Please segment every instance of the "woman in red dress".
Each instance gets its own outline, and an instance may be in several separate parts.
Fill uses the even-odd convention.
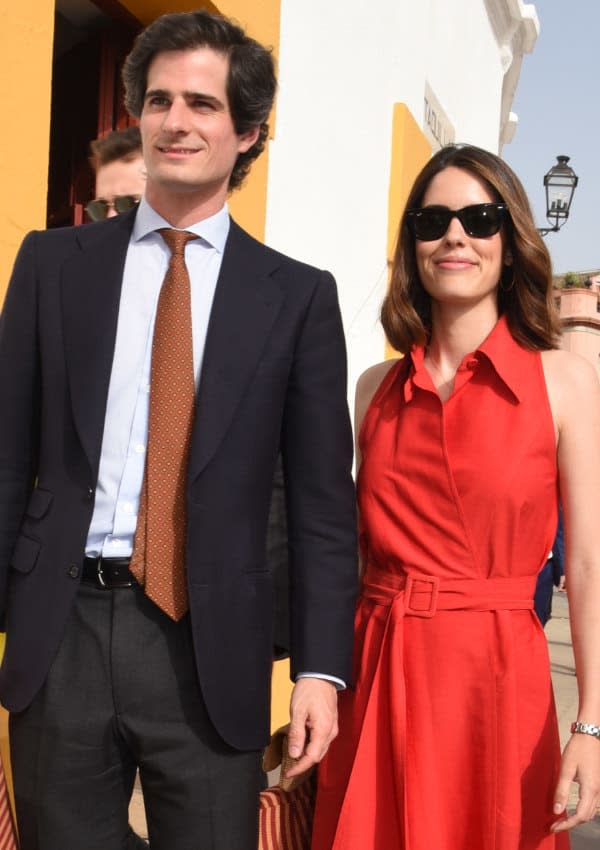
[[[568,828],[593,817],[600,800],[600,563],[600,389],[594,369],[583,359],[558,349],[559,325],[554,306],[549,255],[534,225],[526,196],[516,176],[498,157],[472,146],[450,146],[437,153],[417,177],[401,222],[390,287],[381,316],[389,340],[405,357],[368,369],[357,387],[358,487],[364,572],[357,614],[354,688],[340,695],[340,733],[320,767],[312,850],[566,850]],[[580,702],[573,733],[561,758],[546,639],[532,607],[536,578],[555,537],[559,489],[566,520],[567,582]],[[565,813],[571,782],[579,782],[579,800],[574,814]]]

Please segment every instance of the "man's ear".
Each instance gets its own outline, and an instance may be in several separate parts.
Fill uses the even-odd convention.
[[[253,128],[238,136],[239,142],[238,152],[241,153],[247,152],[255,143],[259,137],[260,129],[260,125]]]

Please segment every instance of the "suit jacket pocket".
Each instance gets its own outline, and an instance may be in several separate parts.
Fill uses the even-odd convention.
[[[49,491],[37,488],[32,491],[30,496],[26,511],[27,516],[37,519],[42,518],[48,510],[53,500],[53,494]]]
[[[36,563],[41,546],[40,542],[21,534],[17,541],[11,560],[11,567],[17,571],[25,574],[31,572]]]

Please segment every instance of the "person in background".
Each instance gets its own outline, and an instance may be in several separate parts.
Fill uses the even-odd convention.
[[[90,143],[90,162],[95,174],[95,197],[84,208],[92,221],[99,221],[127,211],[139,202],[144,193],[146,181],[146,172],[143,158],[141,134],[138,126],[131,126],[125,129],[112,131]]]
[[[406,356],[374,366],[358,380],[356,408],[359,511],[364,572],[355,625],[355,687],[340,695],[339,732],[319,770],[312,850],[476,850],[567,850],[567,829],[594,817],[600,798],[600,525],[596,519],[600,490],[600,388],[595,370],[583,358],[558,348],[560,325],[554,302],[550,259],[517,176],[498,156],[471,145],[450,145],[438,151],[415,178],[402,219],[381,320],[391,345]],[[536,579],[551,547],[557,524],[559,490],[565,516],[566,571],[580,707],[561,759],[547,643],[532,606]],[[565,813],[572,781],[580,785],[575,813]]]
[[[552,614],[553,587],[557,587],[561,591],[565,591],[564,556],[564,535],[562,511],[559,511],[557,530],[553,545],[547,560],[538,577],[536,587],[534,599],[534,609],[542,625],[545,626]]]
[[[357,569],[351,428],[347,408],[345,342],[334,277],[261,245],[230,219],[226,203],[266,144],[276,84],[272,54],[227,18],[202,11],[162,15],[138,36],[124,67],[127,108],[139,120],[147,175],[144,197],[132,210],[96,223],[27,235],[18,255],[0,321],[0,465],[0,591],[8,642],[0,671],[0,698],[9,711],[21,850],[121,850],[128,833],[128,806],[138,766],[152,850],[256,850],[262,750],[269,739],[269,705],[273,644],[273,578],[266,560],[267,525],[276,461],[280,452],[286,492],[290,562],[292,699],[289,748],[301,772],[320,760],[337,732],[337,692],[350,678]]]

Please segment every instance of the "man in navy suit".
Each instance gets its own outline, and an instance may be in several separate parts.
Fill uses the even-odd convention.
[[[162,16],[139,36],[124,69],[127,106],[140,120],[147,177],[146,193],[137,209],[95,224],[28,235],[17,257],[0,324],[0,596],[8,642],[0,674],[0,699],[10,711],[14,776],[22,850],[118,850],[127,838],[127,806],[137,766],[143,786],[151,846],[156,850],[255,850],[261,750],[269,733],[269,685],[272,656],[273,579],[266,561],[266,532],[274,469],[280,452],[285,480],[290,563],[292,696],[290,746],[301,770],[320,760],[337,731],[336,690],[349,681],[356,574],[355,508],[351,473],[352,440],[346,402],[344,338],[333,277],[264,247],[230,221],[225,203],[265,144],[275,84],[271,54],[224,18],[196,12]],[[196,238],[185,246],[185,265],[190,278],[195,410],[185,485],[185,577],[189,609],[179,620],[169,616],[148,597],[129,569],[145,467],[154,317],[170,253],[159,229],[189,230]]]

